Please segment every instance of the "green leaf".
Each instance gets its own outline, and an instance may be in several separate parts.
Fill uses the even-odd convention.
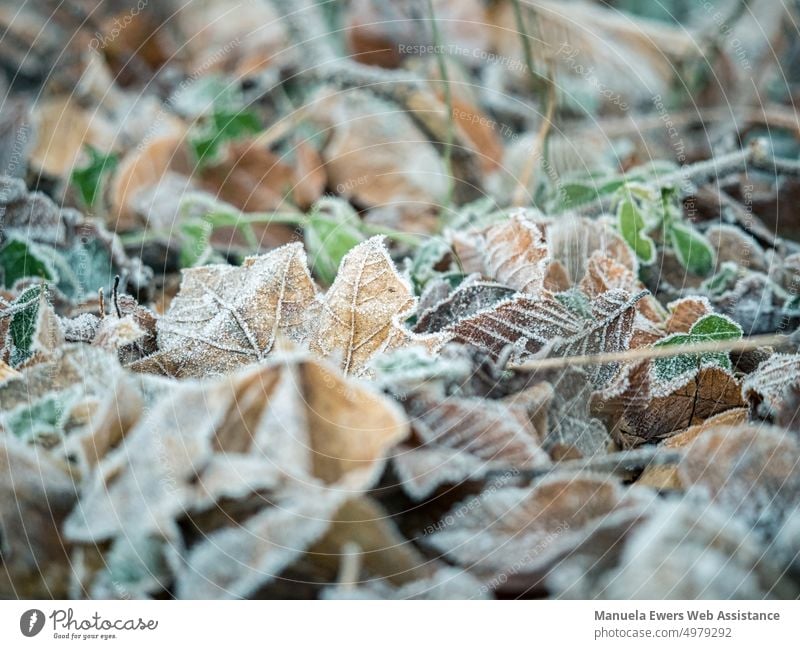
[[[655,347],[676,346],[690,344],[693,342],[690,334],[681,333],[677,333],[666,337],[654,343],[653,346]]]
[[[688,224],[673,221],[669,226],[670,239],[678,260],[684,268],[693,274],[701,276],[707,275],[713,270],[715,263],[715,255],[712,247],[705,237]]]
[[[698,344],[703,342],[733,340],[738,339],[742,336],[743,330],[736,322],[725,316],[717,314],[710,314],[701,318],[693,325],[688,333],[678,333],[674,334],[654,343],[654,347]],[[701,367],[715,365],[731,371],[732,366],[727,352],[705,352],[698,354],[682,354],[674,357],[660,358],[654,359],[653,366],[657,379],[665,381],[673,381],[680,376],[689,375]]]
[[[8,333],[12,345],[10,357],[11,365],[16,367],[32,355],[32,347],[35,336],[40,302],[47,297],[47,290],[45,284],[37,284],[24,290],[11,305],[8,310],[11,320]]]
[[[617,178],[610,180],[591,180],[583,182],[568,182],[563,184],[559,189],[561,204],[562,208],[574,208],[593,201],[608,195],[612,194],[625,184],[625,178]]]
[[[201,128],[195,131],[189,138],[190,145],[199,165],[204,165],[216,159],[223,144],[242,137],[260,132],[262,128],[260,120],[255,112],[245,109],[240,110],[224,106],[216,106],[209,121]]]
[[[180,224],[181,240],[179,255],[179,264],[181,268],[188,268],[207,263],[213,253],[210,240],[214,227],[208,220],[193,219],[185,221]]]
[[[709,314],[699,319],[690,329],[690,335],[693,342],[733,340],[741,338],[743,331],[740,325],[731,319],[725,316],[717,314]]]
[[[645,232],[645,222],[638,205],[633,199],[629,198],[620,202],[617,211],[619,230],[625,240],[631,247],[641,262],[645,264],[654,263],[656,251],[654,242]]]
[[[317,212],[311,215],[305,227],[305,241],[311,263],[314,271],[321,281],[329,285],[333,283],[342,260],[349,251],[364,240],[362,233],[346,220],[340,221]]]
[[[16,436],[26,441],[33,441],[45,438],[58,438],[63,432],[63,422],[69,403],[74,400],[77,389],[73,388],[64,392],[48,394],[41,398],[11,412],[8,416],[5,423],[8,429]]]
[[[11,288],[18,279],[39,277],[48,280],[55,279],[55,272],[39,254],[39,246],[18,238],[11,238],[0,250],[0,268],[3,284],[7,288]]]
[[[93,207],[96,201],[101,194],[104,180],[116,167],[118,163],[118,156],[112,153],[104,154],[93,147],[87,145],[88,162],[83,166],[75,167],[71,174],[71,182],[76,188],[84,204],[88,207]]]

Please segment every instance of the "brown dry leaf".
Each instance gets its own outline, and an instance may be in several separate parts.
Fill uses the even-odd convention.
[[[308,309],[314,302],[316,291],[307,267],[306,256],[302,243],[289,244],[262,256],[248,258],[241,267],[214,265],[185,270],[180,292],[172,301],[168,311],[157,323],[159,353],[132,364],[133,368],[142,371],[161,372],[181,377],[223,373],[245,364],[263,360],[272,349],[279,333],[297,341],[303,340]]]
[[[770,535],[780,529],[786,516],[796,508],[800,492],[800,446],[793,436],[780,429],[764,426],[745,425],[737,427],[715,429],[699,437],[687,448],[686,453],[678,468],[680,478],[682,482],[731,514],[740,517],[751,525]]]
[[[418,333],[430,333],[444,330],[454,322],[470,316],[493,306],[502,300],[510,298],[515,294],[513,290],[500,284],[478,281],[466,280],[450,293],[450,284],[446,282],[441,287],[449,292],[441,299],[435,302],[428,308],[421,311],[414,329]],[[425,296],[430,300],[431,296],[427,295]]]
[[[479,108],[458,97],[454,97],[451,99],[454,122],[463,135],[466,142],[477,158],[483,173],[488,174],[499,168],[502,162],[504,151],[502,142],[498,135],[494,121],[481,112]]]
[[[182,538],[178,524],[187,518],[200,537],[177,575],[177,592],[184,596],[248,596],[271,581],[298,558],[329,529],[340,506],[374,484],[382,472],[385,453],[408,434],[408,425],[402,411],[387,399],[362,384],[347,381],[337,370],[297,352],[288,352],[261,366],[246,369],[215,381],[183,383],[142,413],[132,429],[126,419],[124,437],[119,447],[108,452],[85,484],[80,508],[75,508],[65,526],[66,535],[75,542],[90,543],[123,537],[134,527],[140,535],[154,535],[175,545]],[[108,424],[112,434],[120,425],[113,417]]]
[[[180,34],[180,52],[186,55],[187,76],[193,80],[214,71],[226,71],[238,79],[267,70],[274,63],[273,59],[287,48],[287,29],[276,7],[269,3],[255,3],[239,9],[225,0],[206,0],[200,5],[178,5],[173,19],[164,19],[165,26],[175,22]]]
[[[442,484],[457,485],[466,481],[481,481],[489,470],[506,470],[513,473],[519,470],[544,468],[550,463],[547,455],[541,448],[525,410],[502,402],[482,399],[450,397],[440,401],[417,396],[408,409],[419,445],[394,455],[393,463],[404,490],[415,500],[424,500]]]
[[[149,191],[162,185],[170,172],[185,178],[189,176],[193,168],[186,145],[184,130],[161,135],[145,142],[141,148],[132,149],[122,159],[113,177],[110,188],[111,209],[110,214],[112,221],[109,225],[117,232],[128,232],[144,226],[167,230],[171,227],[173,223],[150,223],[150,211],[145,212],[141,202]],[[188,188],[188,179],[183,186]]]
[[[581,289],[588,297],[593,298],[612,289],[622,289],[630,293],[638,293],[646,289],[629,268],[600,251],[596,251],[591,254],[587,263],[586,274],[579,284]],[[651,322],[659,324],[664,321],[664,315],[663,309],[654,296],[648,294],[638,302],[637,307],[638,311]]]
[[[371,207],[382,206],[395,206],[397,210],[416,209],[425,205],[440,205],[445,199],[448,188],[448,178],[441,159],[435,148],[417,127],[405,110],[361,91],[353,91],[320,99],[317,114],[327,116],[334,133],[321,153],[330,185],[341,189],[340,194],[357,204]]]
[[[513,568],[515,574],[539,570],[560,553],[567,551],[579,541],[588,529],[612,513],[649,502],[648,492],[634,488],[624,488],[613,482],[597,477],[565,477],[554,476],[541,479],[530,489],[512,488],[489,490],[455,507],[443,520],[444,528],[428,538],[430,545],[455,564],[470,567],[473,572],[487,578]]]
[[[559,216],[557,221],[547,223],[545,235],[548,245],[550,258],[562,264],[572,281],[576,283],[586,275],[588,262],[594,252],[598,251],[630,270],[636,276],[639,270],[638,261],[635,255],[609,219],[592,219],[580,217],[568,213]]]
[[[400,322],[412,310],[416,303],[411,287],[397,272],[381,237],[373,237],[352,249],[343,259],[334,283],[320,302],[321,309],[314,319],[314,326],[308,340],[309,348],[324,358],[341,355],[340,364],[345,374],[364,374],[368,364],[372,356],[409,343],[412,333],[406,333]]]
[[[663,442],[662,447],[667,448],[682,448],[688,445],[707,431],[718,428],[735,426],[745,423],[747,419],[747,408],[734,408],[709,418],[702,423],[691,426],[682,432],[668,438]],[[683,489],[684,485],[680,480],[677,466],[648,466],[637,481],[638,484],[659,489]]]
[[[415,546],[400,534],[388,514],[373,500],[366,496],[348,500],[336,513],[326,534],[309,549],[306,560],[324,568],[331,582],[341,563],[340,559],[349,544],[354,544],[360,551],[362,574],[355,576],[369,579],[380,578],[398,586],[430,577],[435,572],[435,566],[417,550]]]
[[[178,533],[176,525],[182,515],[206,511],[227,498],[240,499],[254,493],[266,494],[260,506],[301,496],[299,506],[308,513],[338,507],[345,498],[370,486],[379,477],[386,451],[406,436],[409,428],[401,411],[391,402],[361,384],[347,382],[336,370],[290,351],[267,364],[250,368],[215,381],[182,383],[146,411],[126,433],[122,444],[104,457],[85,484],[81,507],[73,512],[65,529],[71,539],[87,542],[117,537],[133,526],[143,534],[157,534],[173,539]]]
[[[522,358],[535,354],[554,338],[569,338],[580,334],[580,325],[574,313],[564,306],[549,293],[543,292],[535,297],[515,296],[460,320],[447,328],[456,341],[469,344],[489,352],[495,357],[499,357],[507,346],[512,346],[516,353]]]
[[[82,108],[72,96],[58,96],[43,100],[33,111],[31,118],[36,127],[37,142],[30,156],[30,165],[39,171],[54,178],[67,178],[82,154],[84,145],[90,145],[103,152],[110,151],[115,139],[114,128],[99,113]]]
[[[698,296],[692,296],[673,301],[668,306],[670,313],[666,323],[666,330],[667,334],[678,333],[680,332],[685,333],[689,331],[694,323],[702,317],[709,314],[713,313],[713,309],[707,298]]]
[[[549,261],[546,242],[539,228],[520,214],[516,214],[505,222],[489,227],[485,232],[485,245],[484,260],[485,274],[499,282],[523,293],[536,294],[542,291]]]
[[[12,368],[6,363],[0,359],[0,385],[9,379],[19,377],[20,373]]]
[[[681,385],[655,383],[651,373],[649,360],[626,366],[613,385],[592,397],[592,409],[596,414],[604,416],[608,423],[612,434],[620,445],[627,448],[665,438],[698,424],[715,415],[744,405],[741,396],[741,384],[735,377],[720,367],[712,366],[700,368],[694,375],[681,377],[687,382]]]
[[[709,599],[732,600],[792,599],[796,596],[797,586],[774,558],[775,552],[765,552],[764,546],[748,528],[726,511],[712,505],[697,506],[696,500],[677,500],[655,501],[641,521],[624,537],[622,547],[615,547],[611,560],[591,561],[583,564],[559,566],[560,580],[548,580],[558,597],[573,598],[599,598],[617,600],[642,599],[661,599],[692,600]]]
[[[800,385],[800,354],[773,354],[769,359],[761,363],[755,371],[744,379],[742,386],[742,394],[749,404],[752,411],[762,418],[769,419],[778,413],[791,388]]]
[[[66,465],[28,445],[11,434],[0,433],[0,535],[4,569],[0,573],[0,598],[66,598],[71,574],[68,551],[58,529],[72,507],[78,492]]]
[[[307,209],[322,196],[326,182],[325,171],[318,153],[308,143],[300,142],[289,157],[279,156],[254,141],[234,141],[227,145],[222,159],[203,169],[200,178],[201,186],[218,198],[246,212],[267,212],[275,210],[286,209],[294,204],[303,209]]]

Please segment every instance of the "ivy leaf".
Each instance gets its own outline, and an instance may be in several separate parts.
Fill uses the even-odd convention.
[[[103,184],[106,178],[116,167],[118,163],[118,156],[113,153],[105,154],[91,146],[86,145],[86,151],[89,159],[85,165],[74,168],[71,174],[71,182],[76,188],[84,204],[89,208],[93,207],[102,192]]]
[[[10,361],[12,366],[18,366],[31,356],[35,338],[39,309],[41,301],[47,292],[45,285],[37,284],[24,290],[11,305],[4,315],[8,314],[11,319],[8,330],[8,334],[11,345]]]
[[[55,279],[55,273],[46,261],[38,254],[38,246],[22,239],[14,237],[9,239],[0,250],[0,269],[2,273],[3,286],[10,289],[18,279],[38,277],[48,280]]]
[[[669,234],[677,259],[684,268],[695,275],[706,276],[713,270],[715,263],[715,254],[713,248],[703,235],[687,224],[673,221],[669,226]]]
[[[655,245],[653,241],[645,232],[646,224],[639,207],[633,199],[629,198],[620,202],[617,212],[619,229],[624,239],[631,247],[641,262],[648,265],[655,260]]]

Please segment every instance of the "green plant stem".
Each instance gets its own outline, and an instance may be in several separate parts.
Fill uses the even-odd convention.
[[[454,193],[454,181],[452,165],[452,152],[455,135],[453,108],[449,77],[440,34],[433,6],[432,0],[427,0],[427,7],[431,24],[437,62],[442,83],[445,104],[447,111],[447,138],[444,151],[444,162],[448,180],[448,188],[446,204],[451,205]]]
[[[219,210],[217,205],[217,210],[207,212],[204,218],[214,228],[230,226],[240,228],[248,244],[257,249],[259,243],[252,229],[252,225],[268,225],[272,224],[291,225],[299,227],[305,227],[309,220],[306,215],[298,212],[250,213],[238,213],[227,210]],[[402,232],[381,226],[366,223],[362,223],[360,227],[364,233],[371,235],[383,235],[395,241],[412,246],[418,246],[423,235]],[[147,242],[161,240],[169,237],[169,233],[147,232],[119,235],[123,245],[140,245]],[[247,236],[245,228],[250,232],[251,236]]]

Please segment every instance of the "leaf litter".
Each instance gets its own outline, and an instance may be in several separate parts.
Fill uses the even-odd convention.
[[[798,183],[796,116],[779,66],[767,66],[769,103],[756,102],[725,40],[714,37],[716,61],[696,55],[686,28],[709,29],[694,12],[679,27],[631,2],[628,11],[574,3],[434,3],[435,31],[422,8],[363,1],[291,8],[275,0],[236,13],[219,0],[170,16],[172,1],[140,17],[99,52],[69,11],[53,23],[26,6],[24,16],[45,26],[25,57],[12,45],[0,51],[4,70],[19,70],[23,82],[2,82],[33,133],[3,106],[0,138],[14,157],[3,159],[0,194],[0,596],[33,598],[654,598],[796,598],[800,592],[800,423]],[[753,50],[792,60],[781,34],[792,15],[761,4],[736,27],[765,37]],[[542,31],[534,52],[516,33],[515,8]],[[743,119],[719,118],[727,90],[736,92]],[[0,17],[5,32],[29,42],[10,15]],[[404,55],[427,40],[444,55]],[[309,43],[313,67],[292,42]],[[67,40],[77,55],[53,57]],[[674,77],[696,65],[709,73]]]

